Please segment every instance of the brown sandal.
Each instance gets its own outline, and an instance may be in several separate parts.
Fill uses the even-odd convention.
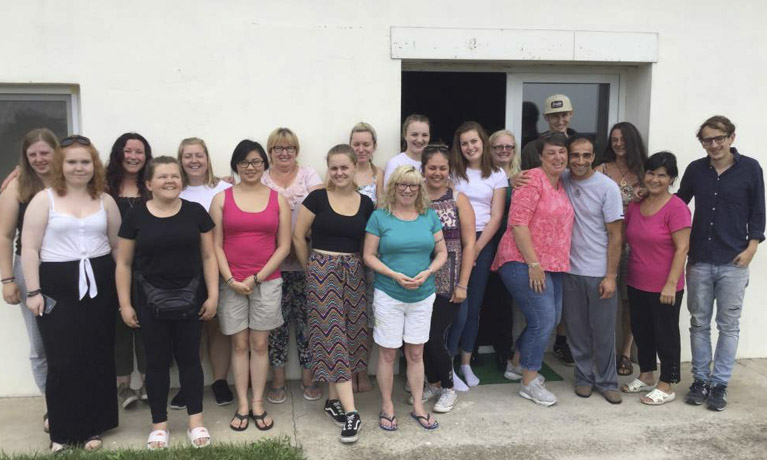
[[[617,374],[623,376],[633,375],[633,365],[629,357],[625,355],[621,355],[618,359],[617,370]]]

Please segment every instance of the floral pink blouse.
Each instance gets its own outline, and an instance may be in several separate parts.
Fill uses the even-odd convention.
[[[574,212],[561,180],[557,183],[557,188],[552,187],[550,182],[544,171],[540,167],[529,170],[530,183],[513,191],[509,215],[508,225],[501,239],[492,268],[497,271],[504,263],[515,261],[526,263],[515,242],[512,232],[512,226],[527,226],[530,231],[534,249],[542,268],[546,271],[557,272],[565,272],[569,270],[569,258]]]

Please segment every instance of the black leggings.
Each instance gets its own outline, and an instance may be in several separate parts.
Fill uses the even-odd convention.
[[[200,348],[202,323],[196,315],[186,320],[156,320],[147,308],[138,307],[137,312],[145,346],[147,361],[146,385],[152,417],[152,422],[156,424],[167,421],[167,403],[170,384],[169,369],[173,358],[178,365],[180,384],[183,389],[188,415],[202,413],[203,381],[203,373],[200,360]]]
[[[660,303],[660,292],[647,292],[627,286],[630,307],[631,327],[637,346],[640,372],[649,372],[657,370],[657,358],[661,364],[660,381],[668,383],[676,383],[680,381],[680,356],[681,352],[679,324],[680,309],[684,290],[677,290],[674,305]]]
[[[447,332],[455,317],[461,304],[449,302],[449,298],[437,295],[433,306],[429,336],[429,340],[424,347],[424,362],[426,378],[429,383],[441,382],[442,388],[453,388],[453,371],[452,358],[449,354],[447,346]]]

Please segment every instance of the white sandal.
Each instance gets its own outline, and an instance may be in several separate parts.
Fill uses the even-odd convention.
[[[648,405],[660,405],[674,401],[676,396],[674,392],[668,393],[665,392],[656,388],[652,391],[640,399],[641,402]]]
[[[209,446],[211,442],[210,439],[210,435],[208,431],[205,427],[196,427],[186,432],[191,443],[194,448],[200,448]],[[204,440],[202,443],[198,444],[194,442],[199,440]]]
[[[156,430],[151,432],[148,438],[147,445],[148,450],[160,450],[168,448],[169,444],[169,430]],[[153,446],[152,443],[160,443],[160,446]]]
[[[627,384],[625,384],[621,387],[621,391],[625,393],[630,393],[649,392],[655,390],[655,385],[648,385],[644,382],[637,378]]]

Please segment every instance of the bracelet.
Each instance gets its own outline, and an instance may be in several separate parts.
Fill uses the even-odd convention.
[[[225,282],[227,286],[232,286],[230,285],[234,282],[234,278],[233,277],[229,277]]]
[[[457,283],[455,285],[456,288],[461,288],[465,290],[467,290],[467,286],[461,285]]]
[[[9,284],[15,282],[15,276],[11,276],[13,277],[4,278],[1,280],[0,281],[2,284]]]
[[[531,268],[540,267],[540,263],[538,262],[528,263],[529,268]]]
[[[253,279],[255,284],[258,285],[262,284],[261,283],[261,281],[259,281],[257,277],[257,273],[253,275]]]
[[[37,290],[28,291],[27,294],[27,298],[42,294],[41,289],[35,289]]]

